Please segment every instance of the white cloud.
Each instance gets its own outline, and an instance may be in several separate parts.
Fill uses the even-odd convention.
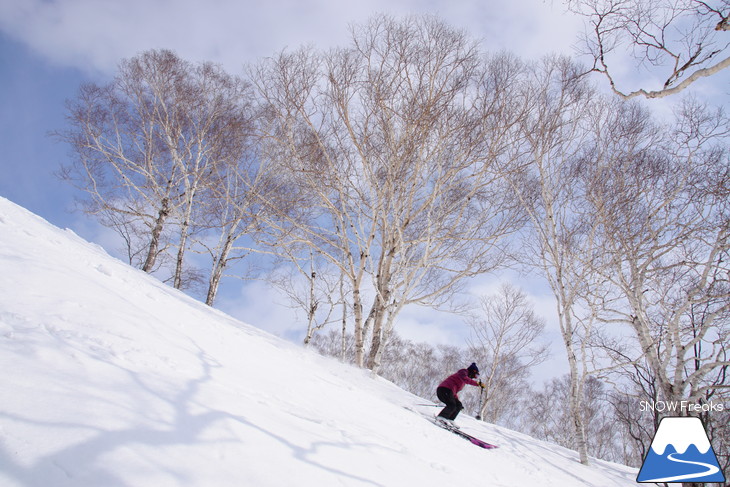
[[[509,49],[520,55],[541,54],[554,50],[565,52],[575,38],[578,20],[562,13],[562,7],[535,0],[516,2],[503,0],[455,2],[440,0],[421,2],[410,0],[346,2],[338,0],[275,0],[266,2],[231,0],[139,0],[113,1],[82,0],[4,0],[0,5],[0,29],[28,45],[54,63],[105,73],[113,72],[119,60],[153,48],[171,48],[187,59],[216,61],[233,70],[245,63],[274,53],[283,48],[309,44],[324,48],[347,43],[349,24],[363,22],[378,11],[400,16],[409,13],[435,13],[456,27],[463,28],[473,37],[482,40],[485,48],[491,50]]]
[[[425,343],[451,345],[461,347],[469,333],[469,328],[463,316],[442,312],[438,312],[426,307],[413,305],[405,307],[396,319],[395,329],[398,334],[404,338],[417,343]]]

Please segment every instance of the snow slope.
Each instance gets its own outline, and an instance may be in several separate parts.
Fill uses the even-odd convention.
[[[633,486],[637,470],[598,461],[588,468],[577,463],[576,453],[462,416],[458,419],[463,428],[502,448],[486,451],[438,428],[407,408],[425,402],[364,371],[319,356],[212,310],[142,273],[108,256],[101,248],[49,223],[0,197],[0,483],[3,487],[240,486],[478,486]]]

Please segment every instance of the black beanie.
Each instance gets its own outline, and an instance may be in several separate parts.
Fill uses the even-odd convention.
[[[474,363],[472,363],[467,369],[468,372],[472,372],[476,374],[479,374],[479,370],[476,364]]]

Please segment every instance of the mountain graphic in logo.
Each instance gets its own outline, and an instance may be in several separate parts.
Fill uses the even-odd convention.
[[[653,441],[636,480],[641,483],[709,482],[725,483],[725,478],[719,466],[716,456],[700,419],[693,417],[666,417],[661,421]]]

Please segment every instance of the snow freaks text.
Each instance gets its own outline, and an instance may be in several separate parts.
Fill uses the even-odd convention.
[[[639,409],[643,412],[648,411],[664,413],[681,413],[722,412],[724,409],[724,404],[720,403],[714,403],[711,401],[707,403],[696,403],[688,401],[666,401],[642,400],[639,404]]]

